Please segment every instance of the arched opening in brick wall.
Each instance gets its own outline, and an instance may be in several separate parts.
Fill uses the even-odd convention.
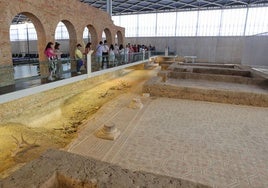
[[[55,42],[61,43],[60,44],[61,49],[60,49],[64,57],[66,56],[69,57],[70,49],[69,42],[70,38],[68,30],[66,26],[63,22],[59,22],[55,30]]]
[[[103,32],[104,33],[103,38],[103,40],[107,40],[108,45],[113,44],[113,39],[111,33],[111,31],[107,28],[105,28]],[[104,37],[105,35],[105,39]]]
[[[118,40],[117,33],[115,36],[114,43],[117,44],[118,44]]]
[[[66,20],[62,20],[61,22],[63,22],[66,27],[69,34],[69,49],[70,57],[74,57],[74,52],[76,47],[77,41],[77,34],[74,26],[70,21]]]
[[[73,59],[74,59],[75,47],[76,49],[77,41],[77,33],[74,26],[70,21],[66,20],[62,20],[61,22],[63,22],[66,27],[69,34],[69,50],[70,58]],[[71,71],[75,71],[76,69],[76,64],[75,62],[71,62]]]
[[[117,39],[117,43],[118,45],[123,44],[124,40],[123,42],[123,36],[121,32],[119,31],[117,31],[116,35]]]
[[[59,46],[57,50],[58,53],[61,53],[60,57],[61,55],[60,61],[58,61],[57,66],[58,70],[60,70],[58,73],[58,77],[62,77],[62,72],[65,71],[70,71],[70,63],[69,59],[70,53],[70,48],[69,44],[70,39],[68,30],[66,26],[63,22],[59,22],[55,30],[55,44],[54,48],[56,49],[56,43],[59,43]]]
[[[19,79],[27,77],[35,76],[39,76],[39,71],[42,72],[41,66],[37,63],[44,59],[43,52],[45,41],[45,35],[44,28],[39,19],[33,14],[29,12],[21,12],[16,15],[22,15],[26,17],[25,22],[19,24],[13,27],[15,25],[10,25],[10,33],[9,33],[11,45],[12,53],[12,62],[15,70],[14,75],[14,79]],[[31,62],[31,65],[27,64]]]
[[[84,44],[88,44],[87,43],[92,41],[91,33],[89,31],[87,27],[85,27],[83,33],[83,38]]]
[[[91,48],[94,49],[95,49],[98,44],[98,37],[97,32],[93,25],[89,25],[86,27],[88,30],[88,32],[90,36],[90,41],[87,42],[91,42]]]
[[[12,51],[12,56],[13,58],[15,54],[16,55],[21,58],[21,59],[25,57],[25,61],[29,60],[30,57],[29,54],[34,54],[32,53],[38,54],[37,43],[34,43],[32,42],[37,40],[37,36],[35,27],[31,22],[29,18],[27,18],[27,21],[22,23],[18,23],[17,25],[10,25],[10,35]],[[20,41],[20,43],[17,43],[17,41]]]

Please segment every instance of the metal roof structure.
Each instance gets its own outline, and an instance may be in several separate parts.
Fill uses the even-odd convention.
[[[137,14],[157,12],[183,11],[191,10],[204,9],[220,9],[246,7],[264,6],[268,6],[268,0],[79,0],[79,1],[102,10],[105,11],[107,10],[107,1],[112,1],[112,15],[118,15]]]
[[[218,9],[236,8],[257,7],[268,7],[268,0],[78,0],[81,2],[94,7],[102,10],[107,12],[107,2],[112,1],[112,15],[114,16],[118,15],[139,14],[161,12],[184,11],[195,10]],[[27,21],[31,21],[25,16],[20,14],[13,19],[12,23],[15,24]]]

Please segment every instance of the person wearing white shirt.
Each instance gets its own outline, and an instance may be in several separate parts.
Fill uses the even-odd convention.
[[[102,61],[102,68],[104,68],[104,64],[107,64],[108,63],[109,49],[108,45],[106,40],[104,40],[104,42],[102,52],[102,58],[103,56]]]
[[[114,48],[115,57],[116,65],[119,63],[120,56],[119,55],[119,47],[117,43],[115,43]]]
[[[109,50],[109,66],[114,66],[115,64],[115,55],[114,48],[113,44],[111,44]]]
[[[101,67],[102,59],[103,46],[103,42],[101,41],[100,41],[96,48],[96,61],[99,67],[100,65]]]

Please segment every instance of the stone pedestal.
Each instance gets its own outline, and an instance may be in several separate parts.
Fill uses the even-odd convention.
[[[95,135],[99,138],[110,140],[114,140],[118,138],[120,134],[120,131],[116,128],[114,123],[107,123],[109,124],[104,124],[103,127],[96,132]]]
[[[135,109],[139,109],[143,108],[143,105],[140,98],[133,98],[128,107],[131,108]]]

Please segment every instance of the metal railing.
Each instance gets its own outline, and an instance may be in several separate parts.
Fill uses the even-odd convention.
[[[49,61],[41,62],[36,58],[28,59],[28,58],[23,60],[17,61],[11,65],[0,66],[0,70],[2,74],[1,76],[1,80],[10,79],[14,79],[15,83],[18,83],[30,81],[38,79],[42,79],[42,84],[45,83],[52,82],[47,80],[49,73],[48,68],[49,70]],[[158,52],[145,51],[141,52],[135,53],[130,53],[116,54],[114,59],[109,56],[103,56],[101,62],[97,62],[95,54],[91,54],[90,61],[85,62],[83,66],[81,67],[81,71],[82,75],[89,74],[96,72],[114,68],[114,67],[118,67],[117,70],[121,65],[123,69],[127,66],[130,66],[135,63],[135,65],[141,63],[148,60],[150,56],[154,56]],[[64,79],[73,77],[78,75],[76,69],[76,60],[71,58],[63,58],[59,61],[57,63],[54,77],[57,78],[53,82]],[[90,69],[87,67],[90,66]]]

